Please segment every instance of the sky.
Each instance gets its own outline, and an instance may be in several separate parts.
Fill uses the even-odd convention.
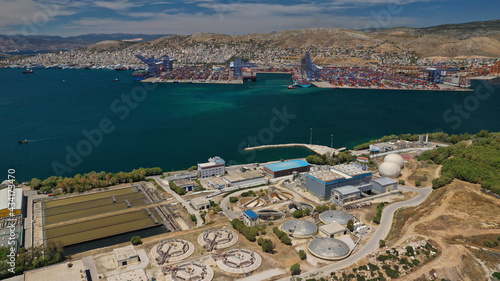
[[[189,0],[185,1],[169,0],[146,1],[142,0],[121,0],[115,1],[97,0],[0,0],[0,34],[47,35],[72,36],[93,33],[132,33],[155,34],[193,34],[199,32],[207,32],[231,34],[261,33],[306,28],[342,28],[359,30],[368,29],[380,29],[400,26],[415,27],[425,27],[443,24],[500,19],[500,0],[333,0],[329,1],[321,0],[312,1],[296,0],[267,1],[253,0]]]

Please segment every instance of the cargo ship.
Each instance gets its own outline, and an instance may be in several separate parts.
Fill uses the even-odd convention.
[[[144,79],[145,79],[148,74],[148,71],[146,70],[139,70],[132,73],[132,79],[135,81],[140,81]]]

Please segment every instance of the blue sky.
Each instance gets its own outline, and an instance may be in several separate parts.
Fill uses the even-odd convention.
[[[91,33],[136,33],[159,34],[192,34],[198,32],[210,32],[232,34],[240,34],[322,27],[331,28],[363,29],[368,28],[388,28],[398,26],[421,27],[443,24],[500,19],[500,0],[337,0],[329,1],[321,0],[313,1],[291,0],[286,1],[208,0],[190,0],[186,1],[166,0],[148,1],[138,0],[100,1],[90,0],[73,1],[69,0],[0,0],[0,34],[49,35],[70,36]]]

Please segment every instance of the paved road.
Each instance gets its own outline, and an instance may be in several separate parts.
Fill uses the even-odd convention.
[[[432,192],[432,187],[416,188],[404,186],[399,186],[400,189],[404,191],[414,191],[418,192],[418,195],[408,200],[391,204],[385,207],[383,211],[380,224],[375,232],[363,248],[349,257],[341,261],[301,274],[300,277],[305,279],[311,275],[322,272],[329,275],[329,273],[349,266],[365,256],[374,252],[379,248],[379,240],[384,239],[388,234],[391,227],[394,214],[397,209],[404,207],[411,207],[420,205]],[[290,276],[285,278],[279,280],[281,281],[286,281],[290,280]]]
[[[250,190],[256,191],[261,190],[259,189],[265,190],[269,188],[268,186],[260,186],[262,187],[250,188],[252,189],[247,189],[233,193],[228,196],[227,196],[221,201],[220,205],[225,216],[230,220],[232,220],[239,217],[239,213],[231,211],[228,206],[229,204],[229,198],[232,196],[237,196],[244,192],[246,192]]]
[[[160,185],[179,202],[185,207],[190,214],[194,214],[196,217],[197,221],[197,225],[198,227],[203,225],[203,221],[198,211],[194,210],[186,200],[185,200],[179,195],[172,190],[170,188],[168,181],[164,179],[161,179],[160,176],[154,176],[150,177],[152,178]]]

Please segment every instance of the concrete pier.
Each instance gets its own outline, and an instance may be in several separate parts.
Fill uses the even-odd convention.
[[[288,147],[296,147],[300,146],[305,147],[312,151],[313,151],[318,154],[321,154],[332,153],[332,150],[336,155],[347,148],[343,147],[338,149],[333,148],[333,149],[327,146],[317,145],[306,144],[296,143],[291,143],[289,144],[280,144],[268,145],[264,145],[253,147],[248,147],[244,149],[248,151],[271,148]]]

